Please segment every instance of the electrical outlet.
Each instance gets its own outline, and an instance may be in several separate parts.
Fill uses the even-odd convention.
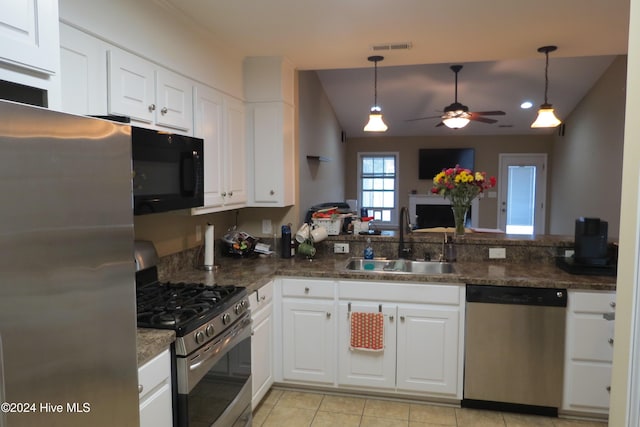
[[[196,242],[200,242],[202,239],[202,229],[201,225],[196,225],[195,230],[195,236]]]
[[[489,248],[489,258],[492,259],[505,259],[506,257],[506,248]]]
[[[349,244],[347,243],[334,243],[334,253],[340,253],[345,254],[349,253]]]
[[[265,235],[270,235],[273,233],[272,224],[271,220],[269,219],[263,219],[262,222],[262,233]]]

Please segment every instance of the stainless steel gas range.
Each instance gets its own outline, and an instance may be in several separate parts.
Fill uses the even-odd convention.
[[[177,389],[176,404],[178,427],[251,426],[251,321],[246,288],[234,286],[208,286],[196,283],[159,283],[157,269],[157,254],[151,242],[136,241],[136,256],[137,267],[136,282],[138,327],[175,330],[176,334],[175,349],[175,385]]]

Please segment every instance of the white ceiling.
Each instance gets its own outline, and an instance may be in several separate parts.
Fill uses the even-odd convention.
[[[535,108],[544,101],[544,55],[537,52],[538,46],[557,45],[559,50],[550,54],[548,99],[562,119],[568,114],[611,63],[615,56],[627,53],[629,0],[474,0],[328,0],[311,2],[306,0],[163,0],[229,49],[243,56],[281,55],[290,59],[299,70],[316,70],[342,127],[349,137],[366,136],[362,130],[373,102],[373,65],[366,57],[378,53],[386,58],[378,64],[378,101],[390,130],[384,135],[519,134],[550,131],[531,130],[529,126],[535,117]],[[452,130],[443,126],[436,128],[437,119],[409,122],[404,120],[435,115],[454,100],[454,74],[448,67],[454,64],[465,65],[459,75],[458,100],[474,111],[501,110],[508,113],[495,124],[472,122],[463,130]],[[374,52],[370,46],[410,41],[412,49]],[[536,104],[532,110],[523,111],[518,107],[525,98]]]

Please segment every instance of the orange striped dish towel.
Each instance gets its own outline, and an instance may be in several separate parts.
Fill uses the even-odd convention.
[[[350,350],[383,351],[384,347],[384,313],[350,312],[350,319],[351,334],[350,343]]]

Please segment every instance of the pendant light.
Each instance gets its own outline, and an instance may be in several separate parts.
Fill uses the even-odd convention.
[[[536,120],[531,125],[532,128],[544,128],[557,127],[561,122],[555,115],[551,104],[549,104],[547,100],[548,84],[548,75],[549,53],[554,51],[558,48],[555,46],[543,46],[538,49],[538,52],[544,53],[546,57],[545,74],[545,86],[544,103],[540,106]]]
[[[364,131],[371,132],[383,132],[388,129],[387,125],[383,121],[381,108],[377,104],[377,62],[381,61],[385,58],[381,56],[372,56],[368,57],[368,61],[374,62],[374,104],[370,111],[369,120],[365,127],[364,126]]]

